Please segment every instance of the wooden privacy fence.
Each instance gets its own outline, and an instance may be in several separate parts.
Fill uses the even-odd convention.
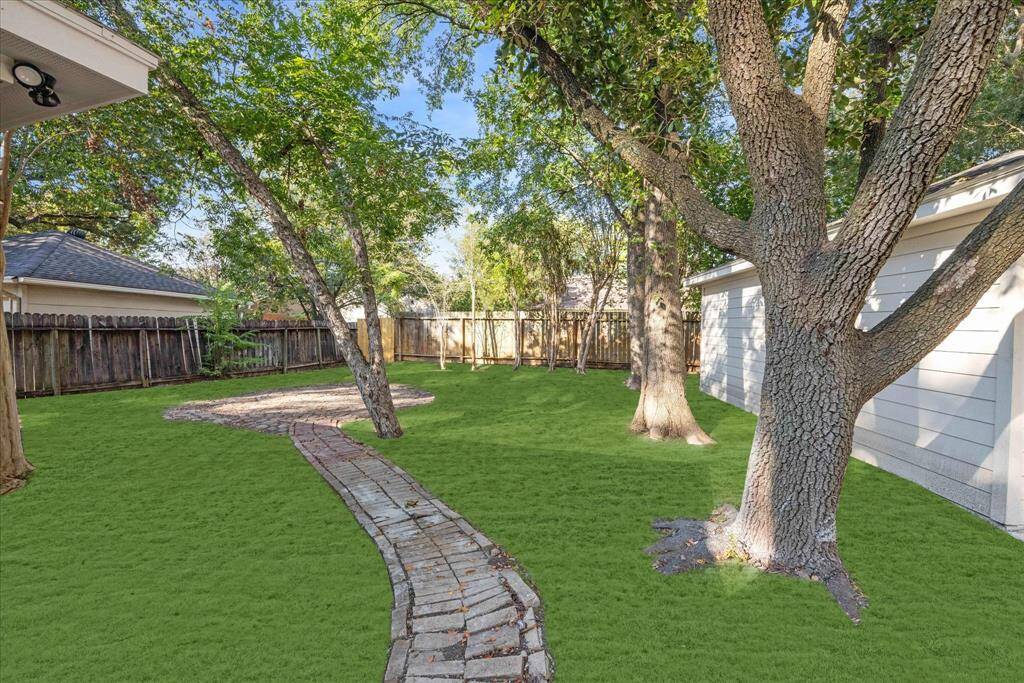
[[[18,397],[23,397],[130,387],[144,387],[162,383],[189,381],[205,377],[201,369],[210,345],[202,324],[191,318],[126,317],[5,313]],[[281,321],[244,321],[235,331],[249,332],[256,347],[236,352],[234,357],[246,363],[231,375],[263,374],[344,363],[332,334],[323,323],[299,320]],[[513,313],[481,312],[477,318],[476,358],[483,363],[511,363],[514,351],[514,324],[521,329],[521,353],[525,364],[547,363],[544,341],[549,321],[538,312],[524,312],[517,321]],[[385,360],[438,360],[442,324],[438,317],[404,314],[395,319],[381,319]],[[627,313],[610,310],[599,316],[596,337],[588,358],[588,367],[618,369],[629,368],[629,341]],[[466,363],[472,359],[473,325],[469,312],[453,312],[448,317],[447,360]],[[563,311],[558,328],[558,364],[574,365],[587,313],[583,311]],[[685,358],[689,372],[699,368],[699,319],[684,319]],[[359,320],[355,327],[359,345],[366,354],[367,342],[365,320]]]
[[[521,355],[525,364],[542,364],[547,362],[544,340],[549,324],[546,316],[536,311],[523,311],[517,321],[514,312],[478,312],[476,324],[477,337],[476,344],[477,359],[484,363],[509,363],[513,361],[515,346],[515,324],[520,326]],[[395,321],[395,357],[399,360],[438,360],[442,334],[442,319],[432,315],[402,314]],[[599,315],[595,340],[588,355],[588,367],[619,369],[628,368],[630,363],[628,316],[625,311],[607,311]],[[454,362],[471,361],[473,346],[473,323],[469,312],[452,312],[447,317],[447,334],[446,358]],[[561,365],[573,365],[582,341],[581,337],[588,313],[584,311],[562,311],[557,331],[558,343],[557,362]],[[700,319],[687,317],[683,322],[684,352],[688,372],[699,369],[700,348],[699,343]]]
[[[203,359],[208,347],[207,337],[200,323],[190,318],[123,317],[44,314],[5,314],[11,347],[17,393],[19,397],[108,389],[195,380],[202,377]],[[332,334],[321,324],[308,321],[245,321],[236,331],[249,333],[258,347],[237,352],[235,357],[249,359],[236,374],[262,374],[343,363]]]

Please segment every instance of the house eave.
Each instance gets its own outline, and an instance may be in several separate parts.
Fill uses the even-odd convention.
[[[120,293],[145,295],[196,300],[207,300],[210,296],[204,295],[150,289],[123,287],[89,283],[75,282],[28,277],[5,277],[3,281],[5,283],[59,287],[77,289],[82,289]]]

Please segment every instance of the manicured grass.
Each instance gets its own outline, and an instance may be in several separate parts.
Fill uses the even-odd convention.
[[[266,387],[336,381],[342,370],[20,401],[27,453],[38,469],[27,488],[0,498],[0,676],[6,681],[379,680],[388,653],[391,595],[386,571],[374,546],[342,503],[285,438],[200,423],[165,422],[161,411],[184,401],[245,393]]]
[[[915,485],[855,461],[850,467],[839,519],[841,552],[872,603],[859,627],[850,624],[820,585],[762,574],[737,566],[667,577],[655,573],[641,550],[658,537],[649,527],[653,517],[704,516],[720,502],[738,502],[754,418],[691,390],[694,413],[719,444],[705,449],[639,439],[626,431],[637,396],[621,386],[622,373],[594,371],[582,378],[567,370],[489,368],[473,373],[461,365],[442,373],[432,365],[407,363],[392,367],[392,379],[436,393],[435,403],[402,412],[406,438],[379,442],[366,422],[347,430],[382,450],[524,563],[540,591],[559,680],[967,679],[1019,680],[1024,673],[1024,545]],[[284,439],[207,425],[163,422],[162,408],[187,400],[244,393],[269,386],[323,383],[344,375],[333,371],[22,402],[28,450],[39,469],[28,489],[0,499],[0,673],[4,679],[380,679],[386,652],[390,598],[383,564],[344,508]]]
[[[655,573],[642,549],[658,538],[649,525],[655,517],[704,517],[721,502],[739,503],[754,417],[699,393],[694,380],[689,394],[697,418],[719,444],[703,448],[647,440],[627,433],[637,395],[622,387],[622,373],[593,371],[582,378],[565,369],[551,375],[542,370],[489,367],[472,374],[462,365],[444,373],[424,364],[404,364],[393,372],[395,379],[436,393],[435,403],[403,413],[407,437],[394,442],[377,442],[368,424],[352,425],[350,433],[375,445],[522,561],[545,601],[548,632],[560,681],[665,680],[1024,680],[1024,545],[922,488],[857,461],[851,464],[839,514],[840,546],[848,566],[872,602],[859,626],[852,626],[821,585],[762,574],[738,566],[667,577]]]

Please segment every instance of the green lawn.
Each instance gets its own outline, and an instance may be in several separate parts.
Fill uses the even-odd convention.
[[[366,422],[350,426],[350,434],[374,444],[522,561],[545,600],[548,635],[561,680],[946,679],[1019,680],[1024,674],[1024,545],[915,485],[855,461],[850,467],[839,519],[841,552],[871,602],[859,627],[851,625],[821,586],[733,567],[668,577],[655,573],[641,550],[657,537],[649,528],[652,517],[704,516],[720,502],[738,502],[754,418],[692,390],[694,413],[720,445],[702,449],[634,437],[626,429],[637,395],[621,387],[623,373],[519,370],[493,366],[472,374],[464,365],[442,372],[427,364],[404,363],[392,368],[392,378],[436,393],[435,403],[403,412],[405,439],[379,443]],[[347,512],[285,439],[200,424],[164,423],[160,410],[185,400],[242,393],[273,385],[315,384],[343,376],[332,371],[22,402],[27,446],[40,471],[27,489],[0,500],[0,671],[5,679],[213,679],[236,678],[379,680],[386,657],[389,596],[384,566]]]

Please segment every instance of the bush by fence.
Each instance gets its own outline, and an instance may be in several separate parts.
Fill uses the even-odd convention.
[[[199,323],[189,318],[122,317],[45,314],[7,314],[6,318],[13,359],[16,388],[19,397],[140,386],[193,380],[202,377],[203,359],[209,343]],[[250,359],[241,374],[262,374],[343,363],[332,334],[323,325],[305,321],[245,321],[238,331],[250,333],[256,347],[238,352],[239,356]]]

